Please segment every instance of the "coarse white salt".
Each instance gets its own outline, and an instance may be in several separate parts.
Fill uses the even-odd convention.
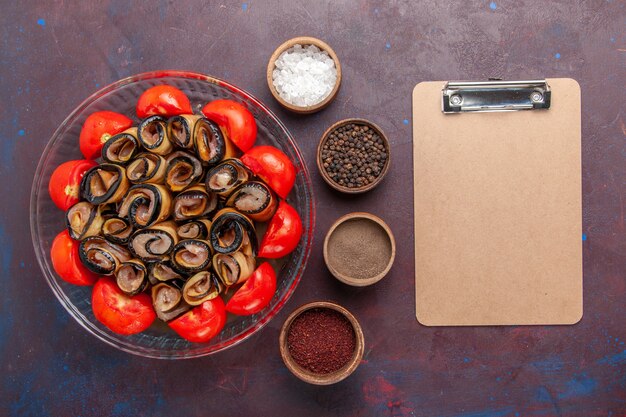
[[[321,102],[329,96],[337,82],[337,71],[333,60],[326,51],[320,50],[316,45],[304,45],[297,44],[281,54],[275,62],[275,68],[272,74],[273,84],[281,98],[293,105],[301,107],[313,106]]]

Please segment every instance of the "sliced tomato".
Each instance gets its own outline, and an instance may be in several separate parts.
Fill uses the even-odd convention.
[[[239,103],[231,100],[223,99],[210,102],[202,108],[202,113],[209,119],[216,123],[225,130],[229,138],[241,151],[246,152],[253,146],[256,140],[257,132],[257,126],[253,115],[246,107]]]
[[[206,301],[179,317],[169,322],[169,326],[181,337],[191,342],[201,343],[206,342],[221,332],[226,322],[226,312],[223,300],[219,296],[211,300]]]
[[[192,110],[190,102],[185,93],[175,87],[167,85],[158,85],[148,89],[139,97],[136,108],[136,113],[139,118],[144,118],[155,115],[159,115],[169,117],[184,114],[191,114]]]
[[[96,283],[93,288],[92,297],[92,306],[95,318],[115,333],[126,335],[139,333],[150,327],[157,316],[152,306],[151,297],[144,293],[139,294],[131,297],[123,293],[111,277],[102,277]]]
[[[50,178],[48,189],[51,198],[57,207],[63,210],[67,210],[79,201],[80,197],[79,189],[82,178],[86,171],[97,165],[96,161],[86,160],[74,160],[65,162],[58,166],[53,172]]]
[[[258,256],[265,258],[279,258],[285,256],[290,253],[297,247],[303,232],[302,222],[297,212],[294,208],[284,201],[280,201],[277,209],[269,224],[266,232],[263,237]]]
[[[281,198],[286,198],[295,183],[296,173],[295,167],[287,155],[275,147],[267,145],[253,147],[249,150],[241,157],[241,161],[256,175],[263,179]]]
[[[100,157],[103,145],[109,138],[131,127],[133,123],[131,119],[122,114],[110,111],[98,111],[88,116],[84,123],[80,134],[79,141],[81,153],[88,159],[95,159]]]
[[[276,275],[274,270],[268,262],[263,262],[253,273],[241,287],[235,293],[226,305],[226,311],[238,315],[251,315],[259,312],[269,304],[276,291]]]
[[[69,235],[68,231],[64,230],[56,236],[52,243],[50,256],[52,261],[53,267],[57,274],[66,282],[77,285],[92,285],[98,280],[99,276],[88,270],[82,263],[79,258],[79,242],[72,239]]]

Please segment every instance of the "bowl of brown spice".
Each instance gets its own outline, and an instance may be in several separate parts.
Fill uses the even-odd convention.
[[[317,385],[328,385],[336,383],[344,379],[354,372],[361,361],[364,350],[364,338],[362,330],[357,320],[349,311],[337,304],[330,302],[313,302],[297,308],[287,319],[282,327],[279,338],[281,356],[287,368],[297,377],[305,382]]]
[[[388,273],[392,266],[395,258],[396,248],[394,236],[388,225],[380,218],[370,213],[354,212],[345,215],[338,219],[330,228],[326,235],[323,246],[323,254],[325,262],[331,274],[340,281],[349,285],[361,287],[371,285],[379,281]]]
[[[387,172],[390,164],[390,146],[387,138],[380,127],[366,119],[352,118],[339,121],[330,126],[323,134],[317,149],[317,161],[318,169],[324,181],[337,191],[353,194],[365,192],[372,189],[380,183]]]

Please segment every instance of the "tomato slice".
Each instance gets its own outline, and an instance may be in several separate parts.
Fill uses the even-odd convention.
[[[268,262],[263,262],[253,273],[231,298],[226,305],[226,311],[238,315],[251,315],[259,312],[269,304],[276,291],[276,275],[274,270]]]
[[[192,110],[190,102],[185,93],[175,87],[167,85],[158,85],[148,89],[139,97],[136,108],[136,113],[139,118],[144,118],[155,115],[159,115],[169,117],[184,114],[191,114]]]
[[[103,324],[115,333],[126,335],[139,333],[149,328],[152,323],[156,318],[156,314],[152,306],[151,297],[144,293],[139,294],[131,297],[123,293],[111,277],[102,277],[96,283],[93,288],[92,297],[92,306],[95,317]]]
[[[88,116],[83,125],[79,138],[80,150],[86,159],[96,159],[100,157],[103,145],[109,138],[131,127],[133,122],[129,118],[122,114],[110,111],[98,111]]]
[[[246,107],[239,103],[231,100],[223,99],[210,102],[202,108],[202,113],[209,119],[216,123],[225,130],[229,138],[241,151],[246,152],[253,146],[256,140],[257,132],[257,126],[253,115]]]
[[[52,243],[50,256],[52,261],[53,267],[57,274],[66,282],[77,285],[92,285],[98,280],[99,276],[88,270],[82,263],[79,258],[79,242],[72,239],[69,235],[68,231],[64,230],[56,236]]]
[[[295,183],[296,174],[296,170],[288,156],[278,149],[272,146],[266,145],[253,147],[241,157],[241,161],[256,175],[263,179],[281,198],[286,198]]]
[[[290,253],[297,247],[303,232],[303,226],[300,217],[294,208],[284,201],[280,201],[277,209],[269,224],[266,232],[262,240],[259,252],[259,257],[270,258],[279,258],[285,256]]]
[[[211,300],[208,300],[179,317],[169,322],[169,325],[178,335],[191,342],[203,343],[208,341],[219,333],[224,327],[226,320],[226,312],[223,300],[219,296]]]
[[[67,210],[79,201],[80,197],[80,183],[85,172],[98,164],[94,161],[88,160],[74,160],[65,162],[58,166],[51,175],[48,187],[50,197],[57,207],[63,210]]]

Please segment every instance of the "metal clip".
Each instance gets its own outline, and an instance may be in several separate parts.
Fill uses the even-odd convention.
[[[525,81],[496,81],[474,82],[447,82],[442,91],[442,109],[443,113],[478,112],[511,111],[520,110],[549,109],[551,98],[550,88],[545,80],[529,80]]]

